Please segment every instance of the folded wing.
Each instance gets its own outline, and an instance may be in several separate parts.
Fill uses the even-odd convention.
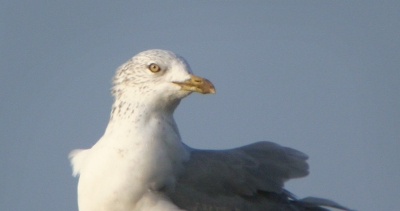
[[[270,210],[289,211],[303,210],[316,211],[328,210],[319,206],[333,207],[348,210],[334,202],[328,200],[316,198],[310,198],[303,200],[297,200],[290,192],[286,191],[283,187],[284,182],[290,179],[302,177],[308,175],[307,155],[299,151],[270,142],[258,142],[253,144],[229,150],[192,150],[190,159],[185,163],[183,172],[178,179],[175,192],[168,194],[172,201],[182,209],[193,211],[262,211]]]

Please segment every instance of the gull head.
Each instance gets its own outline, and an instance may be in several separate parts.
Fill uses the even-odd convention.
[[[193,75],[189,65],[185,60],[185,59],[171,52],[157,49],[140,52],[118,68],[113,79],[113,86],[111,90],[116,100],[123,98],[124,100],[128,100],[130,98],[140,98],[143,100],[150,101],[157,104],[178,101],[193,92],[198,92],[204,94],[215,93],[215,88],[211,82],[201,77]]]

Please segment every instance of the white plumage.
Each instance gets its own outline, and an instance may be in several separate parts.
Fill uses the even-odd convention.
[[[205,79],[193,75],[189,66],[183,58],[165,50],[149,50],[138,54],[118,68],[113,80],[112,92],[115,98],[112,108],[109,123],[104,134],[92,148],[75,150],[70,153],[70,157],[74,175],[80,175],[78,187],[78,205],[80,211],[131,211],[228,210],[325,210],[319,205],[347,209],[331,201],[315,198],[297,200],[290,193],[283,189],[283,182],[289,179],[308,175],[307,156],[299,151],[268,142],[261,142],[235,149],[218,151],[193,149],[182,143],[177,126],[172,115],[181,100],[192,92],[215,93],[212,83]]]

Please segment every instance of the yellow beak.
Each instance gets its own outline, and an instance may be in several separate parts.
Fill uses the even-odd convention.
[[[211,94],[215,93],[215,89],[213,84],[208,80],[191,74],[189,79],[185,81],[181,82],[173,82],[173,83],[178,85],[181,86],[181,90],[196,92],[198,92],[204,94]]]

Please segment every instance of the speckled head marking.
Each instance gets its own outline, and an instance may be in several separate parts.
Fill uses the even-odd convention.
[[[169,51],[162,50],[158,49],[154,49],[141,52],[130,59],[125,63],[118,68],[114,76],[113,81],[113,86],[110,92],[117,98],[124,88],[128,86],[137,86],[137,88],[143,91],[149,88],[144,84],[147,82],[156,82],[162,80],[172,80],[172,73],[168,78],[168,72],[170,72],[172,68],[177,67],[177,66],[186,73],[190,73],[192,72],[187,62],[181,57]],[[148,70],[151,65],[156,65],[161,69],[156,72]],[[167,77],[159,77],[163,75]],[[176,72],[174,75],[176,76]]]

